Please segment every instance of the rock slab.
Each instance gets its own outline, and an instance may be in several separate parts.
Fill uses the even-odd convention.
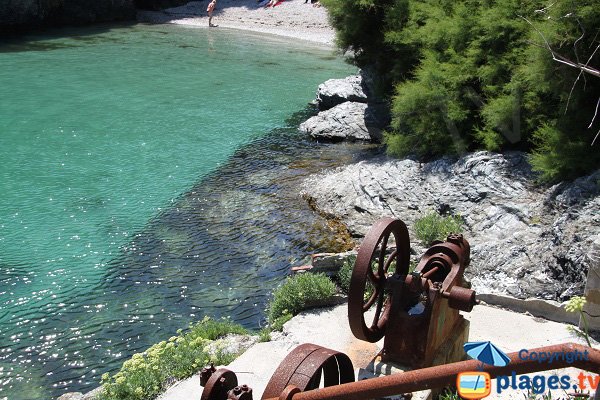
[[[330,141],[352,140],[373,141],[380,141],[382,137],[382,124],[373,109],[369,107],[366,103],[350,102],[344,102],[328,110],[320,112],[318,115],[310,118],[299,126],[300,131],[308,134],[315,139],[320,139]]]
[[[356,75],[341,79],[330,79],[318,86],[317,91],[316,100],[320,110],[327,110],[345,102],[351,102],[368,103],[367,91],[363,83],[363,79],[361,75]]]
[[[415,220],[432,211],[448,214],[460,215],[464,221],[464,232],[471,245],[471,265],[465,274],[478,292],[504,294],[523,299],[532,297],[561,301],[577,294],[582,294],[590,261],[588,254],[594,239],[600,232],[600,171],[570,183],[564,183],[548,188],[536,186],[535,178],[523,153],[496,154],[485,152],[476,152],[454,160],[447,158],[423,164],[409,159],[401,160],[379,157],[315,175],[305,182],[303,194],[319,211],[339,217],[356,237],[362,237],[377,219],[388,216],[402,219],[410,229],[414,226]],[[411,229],[411,240],[417,254],[422,254],[423,249]]]

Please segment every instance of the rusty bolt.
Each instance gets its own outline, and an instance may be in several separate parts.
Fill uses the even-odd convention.
[[[200,384],[203,388],[212,375],[216,370],[213,363],[210,364],[210,365],[203,368],[200,372]]]
[[[227,399],[230,400],[252,400],[252,389],[246,385],[240,385],[242,386],[237,386],[232,389],[228,392],[228,396]]]

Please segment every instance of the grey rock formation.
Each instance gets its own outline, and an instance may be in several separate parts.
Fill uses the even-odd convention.
[[[367,98],[366,89],[363,84],[363,79],[361,75],[355,75],[340,79],[330,79],[318,86],[317,91],[316,100],[320,110],[327,110],[337,105],[347,102],[352,102],[367,103]]]
[[[0,4],[0,34],[28,31],[33,28],[68,25],[81,25],[99,22],[104,22],[122,20],[134,20],[136,14],[134,0],[2,0]]]
[[[316,139],[334,141],[348,140],[381,141],[382,137],[382,130],[387,127],[390,121],[389,111],[387,105],[377,99],[375,95],[374,84],[370,74],[362,70],[359,75],[350,76],[343,79],[331,79],[318,86],[316,101],[320,111],[317,116],[311,118],[300,125],[300,131],[307,133]]]
[[[60,396],[57,400],[82,400],[83,398],[83,393],[79,392],[69,392],[71,393],[66,393]]]
[[[570,183],[561,184],[547,189],[537,187],[525,157],[522,153],[497,154],[478,152],[463,157],[456,161],[444,159],[424,164],[411,160],[398,160],[383,158],[369,160],[314,176],[307,180],[302,193],[321,211],[339,217],[356,236],[362,236],[377,219],[384,216],[401,218],[411,229],[416,219],[431,211],[461,215],[465,223],[465,234],[471,244],[471,265],[467,272],[467,276],[479,292],[506,294],[519,298],[534,297],[555,300],[560,300],[582,293],[589,262],[586,257],[594,237],[600,233],[600,171]],[[411,240],[418,254],[422,254],[422,250],[411,230]]]
[[[313,138],[332,141],[349,140],[380,141],[382,137],[382,123],[374,108],[364,103],[350,102],[344,102],[328,110],[320,112],[317,116],[311,117],[300,125],[300,131],[307,133]]]
[[[258,336],[234,334],[229,334],[222,338],[210,342],[205,348],[208,354],[214,356],[219,353],[233,354],[237,355],[242,353],[258,341]]]

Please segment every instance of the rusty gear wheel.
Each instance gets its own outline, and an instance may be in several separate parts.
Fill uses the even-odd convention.
[[[270,379],[262,395],[262,399],[278,398],[285,389],[292,386],[302,391],[312,390],[319,387],[322,375],[325,387],[337,385],[354,381],[354,369],[351,361],[348,356],[343,353],[313,344],[307,343],[298,346],[284,358]]]
[[[389,300],[385,290],[388,277],[388,271],[392,263],[395,262],[395,273],[402,277],[408,274],[410,251],[410,243],[407,227],[400,219],[382,218],[373,225],[365,237],[359,249],[355,265],[352,273],[348,298],[348,316],[351,330],[356,338],[370,342],[376,342],[384,336],[389,312]],[[375,305],[375,313],[370,326],[365,324],[365,314]],[[391,235],[395,244],[393,251],[388,255],[388,244]]]
[[[226,400],[228,396],[228,391],[234,388],[238,385],[237,377],[234,372],[224,368],[216,370],[211,376],[206,383],[201,396],[201,400]]]

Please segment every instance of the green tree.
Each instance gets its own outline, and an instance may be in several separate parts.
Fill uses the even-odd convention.
[[[371,66],[379,74],[382,91],[390,96],[392,123],[385,137],[388,153],[401,156],[415,154],[421,157],[431,157],[480,149],[496,151],[515,149],[529,151],[532,165],[545,180],[574,177],[600,167],[600,153],[591,145],[600,128],[600,122],[589,123],[596,113],[600,92],[600,77],[583,72],[578,63],[592,68],[600,64],[600,9],[593,0],[584,0],[579,2],[518,0],[323,0],[338,34],[338,43],[342,48],[356,51],[355,63],[361,67]]]

